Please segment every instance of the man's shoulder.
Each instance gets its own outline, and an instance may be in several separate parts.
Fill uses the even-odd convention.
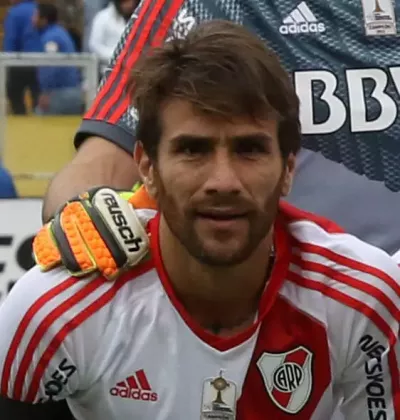
[[[320,292],[330,301],[366,314],[373,315],[375,319],[380,319],[392,323],[397,317],[397,308],[400,303],[400,269],[394,260],[386,252],[347,233],[328,220],[301,211],[297,212],[291,208],[289,212],[288,227],[292,239],[293,251],[292,263],[289,274],[300,286]]]
[[[115,325],[120,323],[118,316],[127,311],[130,304],[135,303],[132,297],[136,295],[138,300],[143,299],[141,292],[154,277],[152,273],[141,281],[140,277],[145,277],[151,266],[144,264],[128,272],[113,282],[108,282],[101,277],[95,275],[81,279],[70,276],[64,269],[55,269],[43,274],[36,266],[19,280],[0,307],[0,379],[1,383],[0,394],[12,396],[17,400],[30,401],[37,401],[37,395],[44,397],[45,389],[41,388],[38,395],[38,384],[30,386],[28,393],[24,393],[20,379],[25,377],[33,381],[43,377],[40,382],[42,386],[51,380],[51,375],[58,365],[66,359],[81,370],[82,382],[91,380],[89,369],[90,362],[103,342],[110,348],[119,343],[115,333]],[[131,288],[137,278],[139,287]],[[75,390],[76,384],[71,382],[71,389]],[[14,374],[13,370],[18,369],[18,376]],[[148,300],[148,292],[144,297]]]
[[[47,272],[43,272],[36,266],[18,280],[3,304],[4,308],[0,307],[0,316],[3,309],[14,313],[17,320],[29,319],[32,325],[43,325],[43,328],[47,329],[47,322],[43,322],[44,318],[67,322],[83,324],[87,319],[92,318],[101,313],[107,318],[112,317],[115,309],[125,302],[141,288],[145,288],[150,282],[148,278],[134,286],[135,281],[152,269],[153,265],[151,261],[140,264],[126,273],[111,283],[97,273],[83,278],[73,277],[64,268],[57,268]]]
[[[312,304],[319,297],[324,300],[323,306],[328,314],[332,315],[330,322],[338,326],[338,331],[349,325],[351,319],[357,319],[360,326],[360,316],[365,320],[364,326],[373,324],[388,337],[392,337],[393,333],[398,327],[398,308],[400,304],[400,269],[394,260],[385,252],[347,233],[324,219],[306,213],[300,212],[297,217],[291,217],[287,224],[292,238],[293,253],[287,277],[293,283],[312,294],[312,298],[306,301]]]
[[[94,18],[93,22],[103,22],[107,20],[108,19],[113,19],[114,17],[113,10],[110,6],[110,5],[97,12]]]
[[[9,331],[18,330],[22,327],[32,334],[36,332],[41,336],[52,334],[54,329],[78,319],[81,314],[86,312],[93,316],[96,312],[94,304],[106,290],[105,281],[98,277],[93,276],[89,279],[80,279],[70,276],[66,270],[59,268],[43,273],[38,267],[34,267],[18,280],[0,307],[0,322],[7,324]]]
[[[36,9],[36,7],[35,2],[21,2],[23,3],[19,3],[12,6],[8,9],[8,13],[16,17],[24,17],[28,15],[34,10]]]
[[[48,301],[53,300],[58,296],[62,296],[66,297],[72,295],[78,291],[86,288],[88,284],[92,284],[91,289],[102,286],[106,282],[100,276],[96,275],[89,276],[82,279],[72,276],[68,271],[63,268],[55,268],[46,272],[41,271],[39,267],[35,266],[21,277],[15,284],[7,299],[13,299],[17,298],[22,305],[25,301],[28,306],[29,302],[39,300],[44,304],[44,300]]]
[[[5,18],[16,18],[20,16],[21,14],[20,8],[19,5],[15,5],[8,8]]]
[[[363,270],[368,270],[368,266],[374,272],[374,268],[396,273],[400,272],[394,260],[384,251],[348,233],[338,225],[330,220],[305,211],[300,210],[288,205],[288,213],[287,223],[289,232],[293,239],[295,247],[299,250],[301,254],[315,253],[325,258],[326,263],[333,263],[339,267],[349,265],[360,268],[364,265]]]

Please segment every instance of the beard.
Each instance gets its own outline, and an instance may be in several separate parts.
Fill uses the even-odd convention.
[[[216,267],[226,267],[242,263],[249,258],[267,236],[273,227],[278,212],[279,202],[281,196],[283,177],[283,173],[270,193],[266,196],[262,205],[256,208],[254,204],[237,197],[215,196],[204,199],[201,203],[195,203],[192,207],[185,209],[177,201],[172,192],[168,191],[159,176],[157,174],[158,194],[157,198],[159,209],[169,229],[173,235],[193,258],[205,265]],[[209,230],[199,228],[196,206],[206,205],[215,208],[227,206],[235,207],[246,206],[251,209],[247,214],[242,223],[243,227],[239,235],[231,235],[227,232],[220,232],[211,235]]]

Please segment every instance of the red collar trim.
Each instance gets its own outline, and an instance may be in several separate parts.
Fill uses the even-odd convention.
[[[171,302],[189,328],[203,341],[212,347],[220,351],[225,351],[237,346],[248,340],[255,332],[272,307],[276,299],[279,290],[286,276],[290,260],[291,251],[290,238],[286,229],[284,221],[282,217],[278,217],[275,226],[274,240],[276,255],[275,263],[271,273],[270,279],[260,301],[259,314],[257,322],[243,332],[228,338],[224,338],[215,335],[205,330],[191,317],[177,297],[166,271],[161,257],[161,253],[159,241],[159,229],[160,217],[159,214],[150,222],[151,244],[150,244],[155,266],[163,286]]]

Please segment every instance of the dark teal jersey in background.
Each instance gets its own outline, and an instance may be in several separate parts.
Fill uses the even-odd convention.
[[[299,156],[298,173],[289,201],[300,207],[329,217],[352,233],[393,253],[400,249],[400,124],[398,116],[400,105],[400,0],[308,0],[304,1],[276,0],[143,0],[128,26],[94,104],[87,114],[76,138],[77,145],[90,135],[98,135],[116,143],[131,153],[133,149],[136,118],[135,110],[129,107],[129,99],[124,88],[129,70],[144,47],[175,34],[185,35],[195,23],[215,18],[232,20],[241,23],[264,39],[279,55],[282,62],[291,75],[301,102],[301,117],[304,146]]]

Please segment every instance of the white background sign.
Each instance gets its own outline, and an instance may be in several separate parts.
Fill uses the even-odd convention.
[[[32,251],[31,245],[34,237],[42,225],[41,220],[42,199],[0,199],[0,303],[2,302],[14,282],[18,280],[33,264]]]

